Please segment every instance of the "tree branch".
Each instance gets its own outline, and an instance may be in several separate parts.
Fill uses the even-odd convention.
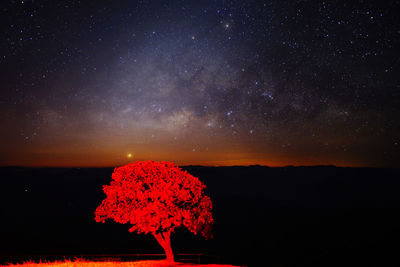
[[[153,235],[162,247],[165,249],[166,245],[166,242],[162,235],[159,233],[153,232]]]

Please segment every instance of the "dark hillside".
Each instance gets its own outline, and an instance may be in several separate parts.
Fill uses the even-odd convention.
[[[219,256],[222,263],[256,265],[263,260],[265,266],[332,266],[372,264],[376,266],[395,266],[400,237],[400,170],[394,169],[316,167],[299,167],[271,168],[258,166],[244,167],[209,167],[187,166],[186,170],[198,177],[207,185],[207,194],[211,196],[214,206],[214,239],[206,241],[184,230],[178,230],[172,237],[172,244],[176,253],[206,253]],[[110,182],[113,168],[81,168],[77,169],[59,168],[10,168],[0,168],[0,211],[2,215],[0,234],[1,262],[20,259],[28,255],[122,253],[162,253],[162,249],[151,236],[132,234],[128,232],[128,226],[112,222],[104,224],[94,222],[93,212],[104,197],[101,186]]]

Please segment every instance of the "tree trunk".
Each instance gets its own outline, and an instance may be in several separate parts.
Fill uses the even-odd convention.
[[[161,246],[162,246],[165,252],[166,256],[166,260],[169,262],[174,262],[174,257],[173,252],[171,247],[170,236],[171,232],[166,232],[164,233],[153,233],[153,235]]]

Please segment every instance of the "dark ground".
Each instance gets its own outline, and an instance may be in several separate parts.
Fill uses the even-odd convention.
[[[218,256],[221,263],[256,266],[400,266],[400,169],[348,168],[324,167],[297,167],[275,168],[254,166],[250,167],[185,167],[192,174],[200,178],[207,186],[207,192],[214,204],[214,240],[205,240],[182,229],[177,231],[172,237],[172,243],[175,253],[205,253]],[[104,224],[94,222],[94,210],[105,197],[101,186],[110,182],[113,168],[72,168],[29,168],[5,167],[0,169],[0,263],[20,261],[29,257],[52,254],[82,254],[163,253],[162,249],[150,235],[140,235],[128,232],[129,226],[111,222]]]

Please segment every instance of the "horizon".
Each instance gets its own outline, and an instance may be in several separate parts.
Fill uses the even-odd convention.
[[[203,165],[189,164],[187,165],[175,165],[181,168],[190,167],[220,168],[241,167],[254,167],[277,168],[298,168],[311,167],[309,168],[315,167],[350,168],[360,168],[381,169],[399,169],[400,167],[390,167],[368,166],[345,166],[328,164],[310,165],[289,165],[275,166],[255,164],[249,165]],[[26,168],[39,169],[43,168],[44,169],[48,168],[61,169],[112,169],[124,166],[124,165],[133,164],[134,162],[129,163],[121,165],[113,166],[72,166],[74,165],[60,166],[55,165],[53,166],[43,166],[31,165],[33,166],[25,165],[4,165],[0,166],[0,168]]]

